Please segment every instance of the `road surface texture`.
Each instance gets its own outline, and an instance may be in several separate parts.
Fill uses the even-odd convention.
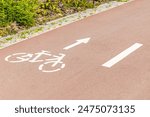
[[[150,99],[150,26],[150,7],[149,0],[136,0],[134,1],[110,10],[71,24],[40,35],[29,40],[24,41],[1,50],[0,51],[0,99]],[[58,56],[59,60],[55,61]]]

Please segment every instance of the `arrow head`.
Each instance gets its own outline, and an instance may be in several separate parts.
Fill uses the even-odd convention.
[[[68,46],[62,49],[67,50],[74,47],[79,45],[83,43],[85,44],[88,43],[91,38],[83,38],[85,39],[76,40],[76,42],[75,43]]]
[[[88,43],[91,38],[89,37],[90,38],[86,38],[78,40],[77,41],[77,42],[82,43],[86,43],[84,44]]]

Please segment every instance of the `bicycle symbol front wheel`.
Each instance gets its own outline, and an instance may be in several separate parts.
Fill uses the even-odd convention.
[[[63,62],[59,62],[59,63],[55,65],[54,62],[56,61],[49,61],[47,62],[46,62],[42,64],[39,66],[39,70],[46,73],[51,72],[55,72],[59,71],[65,67],[65,64]]]

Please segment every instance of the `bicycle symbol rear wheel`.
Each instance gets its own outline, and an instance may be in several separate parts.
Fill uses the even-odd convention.
[[[7,61],[11,63],[18,63],[28,61],[31,57],[32,59],[33,54],[21,53],[17,53],[10,55],[5,58],[5,61]]]

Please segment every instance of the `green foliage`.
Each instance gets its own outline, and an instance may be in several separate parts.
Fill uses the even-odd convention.
[[[8,25],[14,22],[15,22],[19,25],[29,27],[29,26],[33,26],[35,23],[35,19],[36,13],[35,9],[36,9],[38,4],[38,0],[0,0],[0,27],[3,27]]]
[[[94,7],[93,2],[88,0],[62,0],[62,2],[64,5],[65,6],[75,8],[79,9],[77,8],[85,8],[83,9],[88,8],[90,8]]]
[[[62,17],[66,15],[74,13],[80,11],[84,10],[88,8],[92,8],[94,7],[93,0],[42,0],[41,4],[40,4],[38,9],[37,10],[37,23],[40,24],[41,24],[47,21],[52,20],[57,18]]]
[[[21,30],[32,26],[42,24],[48,21],[53,20],[60,17],[74,13],[80,11],[82,11],[88,8],[92,8],[96,5],[98,5],[105,2],[114,1],[112,0],[0,0],[0,37],[3,36],[16,33]],[[118,1],[129,1],[127,0],[115,0]]]
[[[59,13],[63,14],[67,12],[67,10],[72,9],[78,11],[80,9],[81,11],[81,9],[83,10],[87,8],[92,8],[94,7],[93,2],[91,2],[87,0],[46,0],[46,1],[41,3],[39,8],[38,10],[43,12],[42,15],[47,13],[43,13],[47,11],[48,13],[48,10],[50,14],[54,14]]]

